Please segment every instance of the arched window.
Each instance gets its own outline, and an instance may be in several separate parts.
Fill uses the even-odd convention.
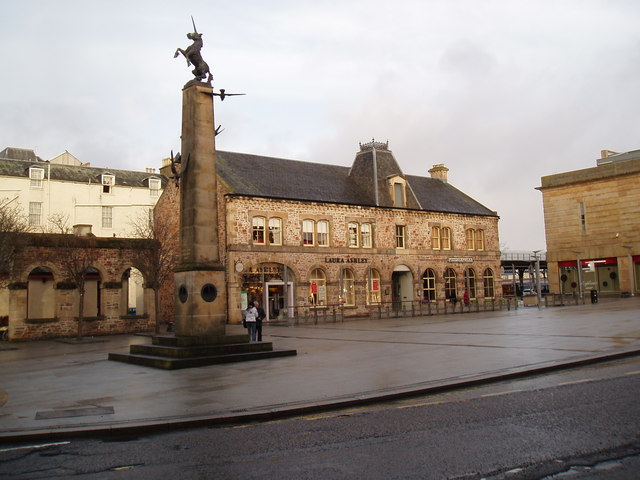
[[[122,279],[121,298],[121,315],[145,315],[144,294],[144,279],[142,273],[137,269],[133,267],[123,273]]]
[[[28,277],[27,302],[27,318],[33,319],[42,318],[55,318],[55,304],[54,279],[51,270],[45,267],[37,267],[31,271]]]
[[[254,244],[265,244],[265,218],[258,216],[257,217],[253,217],[252,222],[252,239]]]
[[[476,276],[475,271],[471,268],[466,268],[464,274],[464,283],[465,281],[464,289],[468,290],[468,294],[470,299],[476,299]]]
[[[323,306],[327,304],[326,297],[326,277],[325,273],[322,269],[316,268],[311,272],[310,279],[310,292],[309,297],[312,305],[317,306]]]
[[[423,300],[434,301],[436,300],[436,281],[435,274],[434,270],[429,268],[424,271],[423,276]]]
[[[101,276],[99,271],[93,267],[90,267],[86,269],[85,280],[84,317],[96,317],[101,315],[101,291],[100,286],[101,280]]]
[[[367,304],[377,304],[381,302],[381,283],[380,274],[378,270],[374,269],[370,269],[369,272],[368,284],[367,293]]]
[[[318,246],[329,246],[329,222],[326,220],[321,220],[317,222],[317,242]]]
[[[341,292],[344,305],[349,306],[355,306],[355,277],[353,271],[350,269],[343,269],[342,272],[342,292]]]
[[[441,230],[441,245],[443,250],[450,250],[452,249],[452,245],[451,230],[449,227],[443,227]]]
[[[495,298],[494,277],[493,273],[490,268],[485,269],[483,274],[484,294],[484,298]]]
[[[305,219],[302,226],[302,233],[303,245],[308,246],[314,246],[314,237],[315,223],[313,220]]]
[[[362,223],[361,226],[361,243],[363,248],[372,248],[372,227],[370,223]]]
[[[477,230],[476,233],[476,250],[480,251],[484,251],[485,249],[485,241],[484,230]]]
[[[467,250],[475,250],[476,248],[476,239],[475,230],[473,229],[467,229],[466,232],[466,238]]]
[[[282,245],[282,219],[274,217],[269,219],[269,244],[274,245]]]
[[[456,275],[455,271],[451,268],[447,268],[444,275],[445,287],[445,298],[449,299],[453,298],[457,298],[456,283]]]
[[[441,248],[441,230],[439,226],[433,226],[432,228],[431,239],[431,243],[432,249],[436,250],[440,250]]]

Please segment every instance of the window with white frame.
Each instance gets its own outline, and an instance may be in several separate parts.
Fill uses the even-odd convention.
[[[326,220],[321,220],[317,222],[317,242],[318,246],[325,247],[329,247],[329,222]]]
[[[406,246],[406,229],[404,225],[396,225],[395,229],[396,247],[396,248],[400,249],[404,249]]]
[[[160,195],[161,183],[160,179],[151,178],[149,181],[150,196],[154,197],[158,197]]]
[[[465,291],[467,290],[470,299],[476,299],[476,277],[475,270],[471,268],[467,268],[464,272]]]
[[[282,219],[275,217],[269,219],[269,244],[274,245],[282,245]]]
[[[444,273],[445,287],[445,299],[453,299],[457,298],[456,283],[456,275],[455,271],[451,268],[447,268]]]
[[[325,273],[322,269],[316,268],[311,272],[310,279],[310,288],[309,297],[312,305],[317,306],[325,306],[327,302],[326,297],[326,277]]]
[[[484,298],[495,298],[494,283],[494,277],[492,269],[486,268],[483,274]]]
[[[116,176],[112,175],[103,174],[101,177],[102,188],[102,192],[105,193],[111,193],[112,189],[115,184],[115,177]]]
[[[448,227],[443,227],[441,230],[441,245],[443,250],[451,250],[452,248],[452,242],[451,229]]]
[[[363,248],[372,248],[372,225],[369,223],[364,223],[360,225],[361,235],[361,244]]]
[[[475,250],[476,246],[476,239],[475,230],[471,228],[470,228],[466,230],[466,238],[467,250]]]
[[[342,298],[344,305],[349,306],[355,306],[355,275],[351,269],[344,269],[342,272]]]
[[[265,244],[265,217],[257,216],[252,218],[252,238],[253,244]]]
[[[315,243],[314,239],[315,235],[315,220],[305,219],[302,223],[302,241],[304,246],[313,246]]]
[[[436,279],[434,270],[428,267],[423,274],[423,300],[432,302],[436,300]]]
[[[29,168],[30,188],[42,188],[43,186],[44,173],[44,169],[40,168],[33,167]]]
[[[368,286],[367,291],[367,299],[366,297],[367,304],[377,304],[381,303],[381,279],[380,274],[378,270],[373,268],[369,270]]]
[[[476,230],[476,250],[480,251],[484,251],[485,249],[485,239],[484,230],[478,229],[480,230]]]
[[[102,228],[113,228],[113,207],[109,206],[103,206],[102,209]]]
[[[38,227],[42,225],[42,202],[29,202],[29,226],[34,227]]]
[[[359,231],[358,224],[354,222],[348,222],[348,247],[359,247]]]

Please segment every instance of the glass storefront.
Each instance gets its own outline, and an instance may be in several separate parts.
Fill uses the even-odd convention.
[[[580,290],[579,283],[581,279],[582,283],[582,292],[585,293],[595,290],[599,292],[620,292],[620,285],[618,267],[616,258],[605,258],[601,259],[593,259],[581,260],[581,271],[578,272],[577,265],[577,261],[562,261],[558,263],[559,268],[561,293],[567,294],[574,293],[579,294]]]

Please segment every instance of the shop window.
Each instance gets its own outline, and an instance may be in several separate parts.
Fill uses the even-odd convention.
[[[372,227],[370,223],[364,223],[360,226],[361,234],[361,244],[363,248],[372,248]]]
[[[355,277],[353,271],[350,269],[344,269],[342,272],[342,283],[342,290],[341,294],[343,303],[346,306],[355,306]]]
[[[428,268],[424,271],[423,276],[423,294],[422,299],[432,302],[436,300],[436,280],[435,273],[433,269]]]
[[[466,232],[466,236],[467,250],[475,250],[476,246],[476,233],[474,229],[467,229]]]
[[[151,178],[149,181],[150,196],[153,197],[160,197],[161,182],[159,179]]]
[[[321,220],[317,222],[317,240],[318,246],[329,246],[329,222],[325,220]]]
[[[450,250],[452,249],[452,245],[451,230],[449,227],[443,227],[441,230],[441,242],[442,250]]]
[[[103,206],[102,209],[102,228],[113,228],[113,207],[109,206]]]
[[[269,218],[269,244],[274,245],[282,245],[282,219],[278,218]]]
[[[348,247],[359,247],[359,231],[358,224],[351,221],[348,225]]]
[[[485,239],[484,230],[478,230],[474,233],[476,233],[476,250],[480,251],[484,251],[485,249]]]
[[[321,269],[317,268],[311,272],[310,281],[310,290],[309,297],[312,305],[317,306],[323,306],[327,305],[326,292],[326,277],[325,272]]]
[[[436,250],[440,250],[441,248],[441,228],[438,226],[433,226],[432,228],[431,239],[431,243],[432,249]]]
[[[41,226],[42,222],[42,202],[29,202],[29,217],[28,219],[30,227],[37,227]]]
[[[40,168],[31,167],[30,169],[29,167],[30,188],[42,188],[43,184],[44,174],[44,169]]]
[[[381,303],[381,283],[380,274],[378,270],[374,269],[370,269],[368,277],[367,299],[366,300],[369,305],[373,304],[377,304]]]
[[[314,246],[315,222],[312,220],[303,220],[302,229],[302,238],[304,246]]]
[[[406,230],[404,225],[396,225],[395,230],[396,244],[396,248],[400,249],[404,249],[406,245]]]
[[[111,193],[112,193],[112,189],[115,184],[115,176],[111,175],[102,175],[101,178],[102,188],[102,192],[106,194]]]
[[[445,298],[449,299],[453,299],[457,298],[456,283],[456,274],[454,270],[450,268],[446,268],[444,276],[445,284]]]
[[[475,271],[471,268],[466,268],[464,274],[464,280],[465,288],[468,292],[469,298],[474,299],[476,298],[476,276]]]
[[[483,274],[484,298],[495,298],[494,283],[494,277],[492,269],[486,268]]]

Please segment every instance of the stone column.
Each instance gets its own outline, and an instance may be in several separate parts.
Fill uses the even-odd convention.
[[[180,195],[180,263],[176,270],[175,281],[177,291],[176,312],[176,336],[211,337],[224,335],[227,315],[227,305],[225,271],[220,259],[218,240],[216,159],[215,144],[215,135],[212,86],[192,80],[184,86],[183,95]]]

